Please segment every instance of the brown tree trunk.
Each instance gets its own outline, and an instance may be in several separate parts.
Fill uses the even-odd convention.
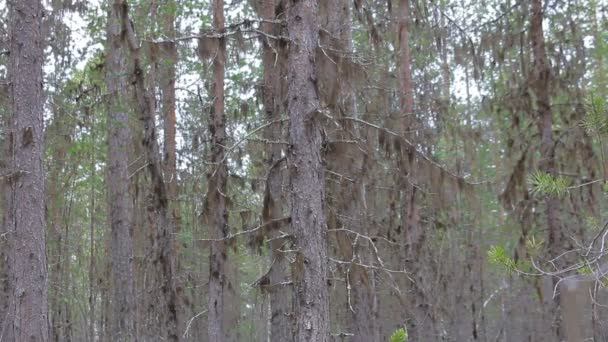
[[[231,277],[228,241],[224,240],[229,234],[227,203],[227,182],[228,172],[225,154],[226,139],[226,117],[224,107],[224,87],[226,52],[226,41],[223,37],[218,39],[217,49],[213,61],[214,82],[212,87],[213,103],[209,127],[211,134],[212,145],[211,150],[212,171],[208,176],[208,189],[205,201],[205,218],[208,225],[212,241],[210,246],[209,275],[209,282],[207,298],[208,336],[208,341],[229,341],[230,335],[228,331],[232,330],[230,312],[230,302],[233,296],[234,288]],[[224,0],[213,0],[213,28],[220,33],[224,33]]]
[[[15,341],[49,341],[47,291],[47,262],[45,248],[44,173],[42,166],[43,148],[43,94],[42,90],[43,75],[42,66],[44,61],[42,28],[43,8],[41,2],[36,0],[10,2],[10,59],[9,64],[10,84],[9,88],[12,114],[9,121],[7,141],[7,172],[5,176],[5,216],[4,221],[9,247],[8,255],[10,295],[10,317],[6,318],[8,325],[8,335]]]
[[[178,255],[179,245],[176,238],[180,225],[180,217],[179,202],[177,201],[178,193],[177,162],[176,133],[176,92],[175,88],[176,76],[177,46],[173,42],[168,44],[162,60],[160,73],[161,77],[162,106],[164,122],[164,146],[163,171],[164,179],[167,189],[167,197],[170,214],[168,219],[172,221],[172,235],[167,237],[172,241],[169,261],[171,265],[175,296],[175,305],[176,309],[184,306],[179,294],[183,293],[182,286],[177,282],[180,272]],[[164,34],[170,39],[174,39],[176,35],[175,28],[175,17],[176,5],[175,1],[170,0],[164,7],[162,22]],[[179,325],[184,319],[180,314],[184,310],[177,310],[175,319],[177,320],[176,326],[180,331],[185,328]]]
[[[169,206],[166,183],[163,177],[162,159],[158,142],[154,114],[154,106],[153,97],[146,87],[140,52],[140,47],[129,17],[129,5],[125,2],[121,6],[120,17],[123,33],[123,41],[124,47],[129,49],[132,65],[132,76],[134,88],[134,93],[143,126],[143,144],[147,160],[147,165],[151,180],[149,196],[150,200],[148,207],[148,222],[152,227],[153,234],[152,261],[154,272],[152,279],[151,290],[157,300],[149,302],[149,309],[160,323],[156,326],[142,327],[142,335],[158,338],[160,336],[163,340],[178,341],[179,337],[178,331],[177,302],[174,274],[175,257],[173,245],[174,233],[173,222],[169,216]]]
[[[292,289],[289,284],[288,261],[284,253],[279,250],[287,243],[284,239],[277,238],[288,229],[277,222],[271,222],[283,218],[285,209],[284,202],[282,163],[283,149],[280,144],[269,143],[267,150],[267,161],[269,168],[266,184],[263,213],[264,224],[268,225],[269,236],[273,238],[270,244],[272,261],[268,275],[269,283],[265,290],[269,293],[270,307],[270,342],[286,342],[293,341],[292,316]],[[277,44],[273,41],[265,38],[263,42],[263,65],[264,69],[263,82],[263,97],[266,121],[270,122],[279,121],[284,107],[282,100],[284,96],[283,91],[283,77],[286,71],[286,50],[283,42]],[[264,1],[260,10],[260,15],[267,20],[273,20],[282,16],[284,12],[276,13],[277,1]],[[269,127],[264,136],[268,141],[278,141],[283,139],[281,123],[277,122]],[[262,27],[265,33],[275,36],[280,36],[280,26],[266,21]]]
[[[319,38],[317,18],[318,12],[318,0],[296,1],[290,0],[288,6],[287,24],[290,41],[288,60],[288,103],[290,146],[288,156],[291,196],[291,220],[295,238],[297,254],[292,266],[292,276],[295,292],[295,318],[296,323],[295,342],[311,341],[324,342],[329,341],[329,300],[327,278],[327,228],[324,210],[325,204],[324,171],[320,152],[322,141],[320,118],[320,104],[318,92],[315,53]]]
[[[359,132],[351,120],[340,120],[342,117],[357,117],[357,103],[354,91],[353,81],[347,71],[351,69],[352,39],[351,14],[349,1],[339,0],[323,0],[321,4],[321,16],[326,34],[321,36],[321,43],[325,51],[321,52],[317,51],[317,61],[322,61],[319,79],[321,84],[321,98],[329,107],[333,116],[339,120],[341,127],[335,132],[328,133],[332,141],[326,156],[328,167],[331,171],[343,176],[335,186],[328,185],[328,197],[336,200],[335,206],[338,226],[329,228],[347,228],[350,232],[339,231],[335,234],[336,242],[334,247],[341,260],[355,260],[353,264],[347,266],[344,276],[345,281],[343,290],[346,294],[346,301],[339,303],[340,311],[345,314],[340,324],[347,329],[346,333],[352,334],[348,340],[358,342],[375,341],[379,339],[377,321],[374,272],[357,264],[374,264],[372,247],[369,240],[353,234],[369,235],[366,212],[364,205],[364,180],[368,161],[365,154],[361,152],[359,145],[348,142],[359,139]]]
[[[555,145],[552,128],[553,120],[550,101],[551,72],[545,49],[545,42],[542,24],[543,18],[543,9],[542,0],[532,0],[530,4],[531,15],[530,20],[530,39],[534,60],[531,87],[536,99],[536,112],[534,116],[541,139],[540,144],[540,156],[539,167],[541,171],[556,177]],[[545,200],[545,211],[547,220],[549,259],[557,258],[563,251],[564,238],[559,215],[559,199],[553,195],[548,194]],[[550,306],[548,319],[557,340],[562,338],[560,303],[560,297],[558,293]],[[566,261],[562,257],[554,261],[558,269],[563,269]],[[560,278],[553,276],[551,289],[555,287]],[[543,297],[551,298],[551,291]]]
[[[429,298],[425,295],[423,281],[424,271],[419,265],[422,261],[423,246],[425,239],[425,230],[420,223],[417,191],[413,184],[416,184],[416,166],[412,161],[412,157],[415,153],[412,147],[403,150],[399,161],[400,173],[406,178],[399,180],[403,188],[402,201],[402,220],[405,231],[405,267],[411,275],[408,280],[408,292],[406,296],[406,310],[410,316],[405,319],[410,341],[419,341],[434,340],[438,338],[433,315],[428,302]],[[401,133],[415,141],[415,135],[409,133],[415,122],[413,89],[411,69],[411,56],[409,44],[410,38],[410,0],[400,0],[398,11],[399,70],[400,93],[401,121]]]
[[[123,101],[127,92],[127,64],[122,42],[123,31],[122,24],[122,16],[126,6],[121,0],[113,1],[108,14],[107,37],[106,73],[108,113],[108,169],[107,173],[109,218],[111,228],[110,237],[111,269],[111,287],[110,291],[112,300],[109,333],[108,338],[114,341],[132,341],[137,340],[135,325],[135,308],[133,266],[133,244],[131,232],[132,218],[132,203],[129,195],[129,186],[128,161],[130,141],[129,121],[127,107]]]
[[[66,255],[70,254],[65,251],[67,244],[67,232],[68,222],[62,213],[67,212],[66,208],[68,204],[66,200],[64,191],[68,186],[62,184],[62,171],[66,166],[66,151],[70,145],[72,128],[64,120],[65,116],[64,109],[59,105],[55,105],[53,109],[54,115],[53,120],[46,131],[46,136],[50,138],[48,143],[53,144],[52,160],[46,184],[46,210],[48,214],[48,222],[50,226],[47,235],[47,250],[49,266],[49,307],[51,320],[51,341],[71,341],[70,306],[65,298],[69,296],[66,291],[69,287],[69,270],[70,260]],[[69,178],[64,181],[69,183]],[[63,230],[66,228],[65,235]]]
[[[165,183],[167,187],[167,195],[169,202],[169,206],[171,213],[170,217],[175,235],[179,233],[180,221],[180,211],[178,198],[177,156],[176,133],[176,92],[175,88],[176,78],[176,64],[178,56],[176,43],[172,42],[167,45],[161,65],[161,86],[164,133],[164,145],[163,172]],[[164,7],[162,22],[164,34],[170,39],[174,39],[176,35],[175,28],[175,17],[176,5],[175,1],[170,0]],[[178,254],[179,245],[174,238],[172,246],[172,260],[173,276],[178,278],[180,273],[179,266]],[[179,294],[183,292],[181,284],[176,283],[176,294],[178,303],[181,302]],[[179,323],[183,320],[178,319]]]

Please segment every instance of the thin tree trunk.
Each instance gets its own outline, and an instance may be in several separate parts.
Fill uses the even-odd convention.
[[[107,98],[109,119],[108,126],[108,170],[107,174],[109,217],[111,229],[110,240],[111,266],[111,286],[112,300],[109,333],[108,338],[114,341],[130,341],[137,340],[135,325],[135,309],[133,263],[133,244],[131,232],[132,216],[132,203],[129,195],[128,152],[130,137],[129,120],[126,106],[123,100],[127,92],[127,64],[122,42],[123,29],[122,24],[122,14],[126,6],[121,0],[116,0],[111,4],[108,16],[107,33],[106,78],[108,92]]]
[[[177,47],[175,43],[171,42],[166,46],[161,65],[161,86],[164,133],[164,144],[163,173],[166,186],[170,212],[170,220],[172,220],[173,232],[171,259],[176,295],[176,308],[183,307],[183,301],[181,297],[183,294],[183,286],[178,281],[181,272],[179,258],[179,244],[175,238],[179,232],[181,215],[178,200],[177,154],[176,135],[176,92],[175,88],[176,78],[176,64],[178,57]],[[174,39],[176,35],[175,28],[175,18],[176,4],[174,0],[169,0],[164,7],[162,22],[163,32],[169,39]],[[178,310],[177,315],[177,319],[178,323],[183,323],[183,310]],[[178,331],[185,329],[178,324]]]
[[[286,342],[293,341],[292,302],[292,289],[289,285],[288,260],[280,250],[287,242],[283,239],[273,239],[270,244],[272,262],[268,274],[269,284],[266,288],[269,294],[270,306],[270,342]],[[283,103],[282,84],[285,73],[286,51],[284,45],[278,44],[269,39],[263,39],[263,65],[264,69],[263,82],[263,98],[266,118],[268,122],[278,121],[284,108]],[[263,212],[264,224],[268,224],[269,237],[276,238],[287,229],[277,222],[271,221],[281,219],[284,215],[283,175],[281,171],[283,150],[280,144],[268,144],[267,153],[267,161],[269,168],[266,184]],[[274,20],[285,13],[275,13],[276,1],[267,1],[262,3],[260,14],[265,20]],[[270,141],[278,141],[283,139],[281,123],[277,122],[269,127],[264,137]],[[280,26],[266,21],[262,27],[265,33],[276,36],[280,35]]]
[[[205,218],[210,230],[210,239],[223,239],[229,235],[227,204],[227,181],[228,173],[225,153],[226,139],[226,117],[224,107],[224,86],[226,54],[226,38],[218,38],[217,48],[213,61],[213,70],[214,80],[212,89],[213,99],[213,107],[211,111],[210,126],[212,144],[211,151],[211,159],[213,167],[208,179],[208,189],[205,201]],[[228,341],[230,337],[229,331],[232,330],[230,314],[230,301],[232,300],[234,288],[231,277],[228,241],[211,241],[209,263],[209,282],[207,298],[208,334],[208,341]],[[224,32],[224,0],[213,0],[213,28],[220,33]]]
[[[411,162],[413,152],[411,148],[403,150],[399,161],[402,176],[408,178],[400,180],[404,190],[402,201],[402,219],[406,237],[405,246],[405,267],[411,274],[408,280],[410,290],[406,296],[406,310],[409,314],[406,323],[410,341],[417,341],[433,340],[438,338],[436,331],[434,316],[430,308],[429,299],[422,284],[424,272],[420,265],[424,251],[423,245],[426,238],[424,228],[420,224],[417,194],[416,188],[412,184],[416,184],[416,175],[415,164]],[[413,89],[411,70],[411,56],[409,44],[410,36],[410,0],[400,0],[398,11],[399,70],[400,101],[401,113],[404,117],[400,120],[402,134],[409,135],[415,121]]]
[[[52,157],[52,162],[47,180],[46,197],[46,207],[50,224],[47,236],[49,269],[49,304],[51,323],[51,341],[68,341],[72,339],[68,333],[70,329],[69,312],[70,306],[64,304],[68,295],[65,291],[69,283],[66,276],[66,268],[69,268],[69,261],[66,257],[65,249],[67,237],[62,231],[62,227],[67,224],[64,220],[62,213],[66,211],[67,202],[63,191],[66,187],[61,185],[61,173],[65,166],[66,150],[69,146],[70,140],[70,134],[56,134],[61,131],[71,131],[65,124],[63,119],[64,115],[61,107],[55,106],[53,122],[47,130],[47,136],[56,137],[50,141],[55,142]]]
[[[97,287],[96,283],[98,278],[97,271],[96,246],[95,234],[96,226],[96,193],[94,180],[96,175],[96,159],[95,150],[94,147],[91,155],[90,166],[91,170],[90,177],[90,208],[89,206],[90,217],[89,238],[90,248],[89,252],[90,256],[89,269],[89,293],[88,299],[89,305],[88,340],[92,342],[96,342],[96,325],[97,327],[96,316]],[[95,118],[91,115],[90,131],[91,129],[91,146],[94,146],[95,140]]]
[[[532,0],[530,4],[531,8],[530,29],[530,41],[534,58],[534,67],[532,75],[531,88],[534,92],[537,111],[534,116],[541,139],[540,144],[540,156],[539,167],[541,171],[556,177],[555,147],[552,128],[553,120],[550,102],[550,92],[551,72],[545,49],[545,42],[542,24],[543,18],[543,11],[542,0]],[[564,238],[559,217],[559,200],[553,195],[547,195],[545,205],[548,233],[549,259],[557,258],[563,251]],[[554,333],[554,338],[560,340],[562,335],[560,305],[560,297],[558,293],[551,306],[549,320]],[[565,261],[563,257],[555,260],[558,269],[562,269]],[[553,289],[559,280],[559,277],[552,277]],[[545,297],[551,297],[548,292]]]
[[[47,290],[47,262],[45,249],[44,172],[42,167],[43,147],[43,94],[42,90],[43,74],[43,39],[41,26],[43,14],[41,1],[29,0],[10,3],[10,60],[9,64],[10,84],[10,97],[12,114],[9,121],[7,143],[7,171],[5,193],[5,227],[8,238],[9,250],[8,258],[10,294],[10,315],[7,319],[9,333],[5,336],[12,337],[16,341],[49,341]]]
[[[290,41],[288,60],[288,104],[290,144],[288,155],[291,195],[291,219],[297,251],[296,258],[292,265],[292,276],[295,292],[295,318],[296,323],[295,342],[311,341],[324,342],[329,341],[329,299],[327,279],[327,228],[324,210],[325,204],[324,169],[320,152],[322,141],[320,119],[320,103],[318,93],[315,54],[319,38],[317,18],[318,12],[318,0],[295,1],[289,0],[287,22]]]
[[[173,282],[175,289],[175,304],[176,308],[184,307],[180,296],[183,292],[182,287],[177,281],[180,273],[180,265],[178,257],[179,253],[179,245],[176,238],[180,225],[180,216],[179,202],[177,201],[178,193],[177,163],[176,132],[176,93],[175,89],[176,75],[177,47],[175,43],[170,43],[167,47],[161,65],[161,83],[162,103],[164,130],[164,149],[163,172],[165,182],[167,189],[167,196],[170,213],[169,221],[172,220],[172,228],[170,260],[172,271]],[[172,39],[176,36],[175,27],[175,16],[176,6],[175,1],[171,0],[165,6],[164,14],[162,19],[163,31],[168,38]],[[183,330],[180,324],[183,320],[182,314],[183,310],[177,310],[176,317],[178,330]]]

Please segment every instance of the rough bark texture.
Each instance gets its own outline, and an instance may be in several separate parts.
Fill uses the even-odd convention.
[[[42,90],[43,74],[43,39],[41,27],[43,16],[43,8],[40,0],[10,2],[10,60],[9,64],[10,84],[9,88],[12,113],[9,121],[7,143],[7,172],[5,176],[5,227],[9,245],[8,263],[9,267],[10,303],[10,313],[6,320],[8,326],[5,330],[11,330],[5,335],[16,341],[49,341],[49,335],[47,293],[47,262],[45,249],[44,174],[42,166],[43,144],[43,94]]]
[[[534,116],[541,139],[540,144],[540,156],[539,167],[541,171],[556,177],[555,147],[553,133],[553,118],[550,100],[550,92],[551,72],[545,49],[545,42],[542,24],[543,18],[543,9],[542,0],[533,0],[530,4],[531,15],[530,20],[530,41],[533,53],[534,67],[530,86],[536,98],[536,112]],[[545,202],[545,213],[547,222],[549,259],[557,258],[563,251],[564,238],[559,216],[559,199],[553,195],[547,195]],[[562,335],[561,327],[560,298],[559,293],[552,302],[546,303],[549,308],[549,323],[554,331],[556,339],[561,339]],[[559,277],[552,277],[552,287],[544,286],[549,290],[544,296],[550,302],[551,292],[559,280]],[[566,260],[562,257],[556,260],[557,269],[563,269]]]
[[[161,68],[160,72],[161,78],[161,84],[162,104],[164,131],[163,173],[166,186],[173,229],[175,234],[179,233],[180,221],[180,215],[179,203],[177,202],[178,192],[177,161],[176,128],[176,92],[175,88],[176,76],[176,64],[178,56],[176,43],[172,42],[166,44],[162,56]],[[167,1],[165,13],[162,19],[163,33],[171,39],[175,38],[176,34],[175,29],[175,16],[176,6],[175,1]],[[178,277],[180,273],[178,255],[179,245],[175,239],[173,239],[172,248],[172,260],[173,276]],[[175,286],[176,290],[177,302],[180,303],[180,295],[183,291],[182,286],[176,282]],[[179,323],[183,320],[178,319]]]
[[[224,87],[226,52],[226,43],[225,38],[219,38],[216,53],[213,60],[213,72],[214,78],[212,90],[213,104],[209,126],[212,141],[211,154],[212,168],[208,177],[208,189],[205,201],[205,211],[204,215],[209,229],[211,239],[223,239],[229,235],[227,204],[227,184],[228,170],[225,156],[226,136],[226,117],[224,107]],[[229,331],[231,330],[230,304],[234,291],[229,264],[228,240],[211,241],[209,263],[209,281],[207,297],[208,341],[228,341],[230,337]],[[213,0],[213,28],[220,32],[224,32],[224,0]]]
[[[153,97],[145,85],[145,73],[142,66],[139,44],[129,17],[128,4],[124,2],[120,14],[121,23],[124,34],[123,41],[124,47],[129,49],[132,65],[132,75],[135,98],[143,127],[143,137],[142,144],[145,150],[150,178],[149,203],[147,207],[148,215],[148,222],[151,226],[153,232],[152,263],[154,267],[154,272],[151,282],[151,290],[157,300],[149,302],[152,321],[150,326],[142,327],[142,336],[148,336],[148,340],[159,338],[170,341],[179,341],[178,331],[177,302],[174,274],[175,257],[173,245],[174,231],[173,221],[169,216],[169,205],[167,191],[167,186],[163,177],[162,159],[158,142],[154,114],[154,106]]]
[[[273,239],[270,244],[272,261],[268,276],[268,284],[265,289],[269,293],[270,307],[270,342],[288,342],[293,340],[292,302],[293,294],[292,289],[289,285],[288,261],[285,254],[279,251],[286,245],[285,239]],[[264,69],[263,82],[263,96],[265,115],[267,122],[278,121],[281,117],[281,112],[285,109],[283,103],[284,95],[283,86],[286,69],[286,51],[284,42],[277,42],[263,37],[263,65]],[[269,143],[267,148],[266,160],[269,167],[265,190],[263,214],[264,224],[268,224],[269,235],[274,238],[287,231],[286,227],[271,221],[283,218],[285,209],[284,200],[282,164],[283,149],[280,144]],[[277,1],[264,1],[261,5],[260,14],[264,19],[273,20],[284,15]],[[278,141],[283,139],[281,123],[276,122],[266,131],[264,137],[270,141]],[[280,36],[280,26],[266,21],[262,26],[265,33],[275,36]],[[280,12],[276,12],[277,6]]]
[[[161,80],[162,106],[164,122],[164,146],[163,171],[164,179],[167,189],[167,197],[170,214],[169,220],[171,220],[172,234],[166,237],[171,240],[170,262],[172,270],[171,274],[173,279],[175,295],[174,305],[178,308],[184,306],[180,299],[183,292],[182,287],[177,281],[180,273],[179,266],[178,252],[179,246],[175,238],[179,231],[180,221],[180,216],[179,203],[177,202],[178,192],[177,161],[176,134],[176,93],[175,89],[176,75],[177,47],[175,43],[168,43],[164,52],[160,70]],[[166,12],[162,18],[163,32],[172,40],[175,36],[175,17],[176,5],[174,1],[168,1]],[[176,317],[178,330],[185,329],[179,324],[184,320],[180,315],[180,310],[177,310]]]
[[[107,100],[108,104],[108,169],[107,173],[109,216],[110,226],[111,280],[112,305],[107,338],[114,341],[136,341],[135,318],[135,308],[133,266],[133,244],[131,231],[133,207],[129,194],[128,151],[131,140],[127,108],[123,101],[127,92],[127,66],[125,53],[122,42],[123,33],[122,24],[122,17],[125,10],[125,4],[121,1],[114,1],[109,11],[107,30],[106,81],[108,92]]]
[[[322,145],[320,118],[320,108],[315,61],[315,53],[319,38],[317,18],[318,12],[318,2],[314,0],[289,0],[287,22],[290,41],[288,60],[288,104],[290,143],[288,158],[291,194],[291,220],[296,242],[297,255],[291,269],[295,292],[295,319],[296,323],[295,342],[311,341],[323,342],[329,340],[329,300],[327,280],[327,228],[324,210],[325,204],[324,173],[320,150]]]

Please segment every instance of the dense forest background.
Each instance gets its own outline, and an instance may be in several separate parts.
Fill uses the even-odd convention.
[[[357,341],[608,341],[607,249],[608,146],[608,2],[601,0],[228,0],[47,0],[8,0],[0,6],[0,81],[2,216],[0,231],[0,341]]]

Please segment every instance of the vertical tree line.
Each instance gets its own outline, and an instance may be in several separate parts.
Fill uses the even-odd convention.
[[[606,207],[602,201],[606,193],[606,61],[607,3],[598,0],[549,2],[490,1],[466,4],[454,1],[251,0],[246,2],[217,0],[24,1],[9,1],[0,10],[0,83],[2,215],[0,234],[0,341],[525,341],[606,340]]]

